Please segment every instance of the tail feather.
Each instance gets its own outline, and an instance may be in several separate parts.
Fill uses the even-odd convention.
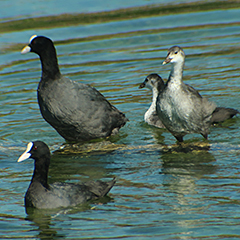
[[[89,192],[90,191],[96,195],[98,197],[102,197],[104,196],[109,192],[116,182],[115,178],[112,179],[112,180],[108,182],[104,182],[99,180],[95,181],[90,181],[85,183],[85,185],[89,188]]]
[[[235,109],[231,108],[217,107],[212,114],[211,122],[212,124],[217,123],[224,122],[224,121],[233,117],[237,114],[239,113],[239,111]]]

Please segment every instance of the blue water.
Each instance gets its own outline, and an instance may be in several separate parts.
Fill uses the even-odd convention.
[[[0,160],[1,166],[0,183],[0,239],[239,239],[240,199],[239,195],[240,187],[239,171],[240,120],[239,115],[219,126],[212,127],[208,142],[196,134],[186,136],[186,144],[180,148],[176,146],[174,137],[166,131],[148,126],[142,119],[151,102],[150,90],[137,88],[149,73],[157,72],[166,80],[170,70],[170,65],[161,66],[169,47],[179,45],[184,49],[186,56],[184,81],[199,90],[201,94],[220,106],[240,109],[240,83],[239,72],[240,68],[239,25],[240,4],[229,2],[222,6],[217,2],[209,9],[197,8],[210,1],[135,1],[47,1],[1,1],[0,20],[1,35],[0,40]],[[41,117],[36,96],[36,90],[41,75],[40,62],[36,54],[21,55],[20,51],[26,45],[33,34],[49,36],[55,43],[62,73],[74,80],[90,84],[98,89],[109,101],[126,114],[130,121],[121,130],[119,135],[99,143],[86,145],[70,146]],[[106,180],[116,177],[117,181],[108,198],[95,202],[73,208],[54,211],[36,211],[31,214],[25,214],[24,196],[31,178],[33,167],[33,160],[20,163],[16,162],[29,141],[42,140],[48,144],[53,154],[50,167],[49,182],[61,181],[74,182],[99,179]],[[124,8],[126,12],[131,8],[146,6],[146,11],[153,3],[158,7],[174,6],[180,11],[143,15],[127,15],[122,18],[94,21],[99,12],[118,10]],[[37,27],[33,25],[27,27],[22,21],[16,29],[4,27],[7,22],[10,26],[17,20],[31,19],[35,23],[43,21],[37,17],[46,17],[52,15],[62,17],[62,23],[55,26],[42,25]],[[90,13],[93,22],[80,22],[68,23],[64,13],[71,15],[81,13]],[[183,3],[194,4],[190,11],[185,11],[180,8]]]

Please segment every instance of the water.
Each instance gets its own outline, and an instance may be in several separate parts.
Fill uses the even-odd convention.
[[[239,173],[240,119],[236,117],[213,129],[206,143],[199,134],[186,136],[186,145],[176,149],[174,137],[166,131],[153,128],[143,123],[143,116],[151,101],[151,92],[137,88],[149,73],[157,72],[166,80],[171,66],[161,66],[168,48],[176,44],[182,46],[186,54],[184,80],[220,106],[240,109],[239,57],[240,5],[238,1],[225,2],[193,1],[107,1],[69,1],[42,1],[32,3],[32,1],[1,1],[0,27],[1,31],[0,46],[0,102],[1,106],[0,137],[1,184],[0,189],[0,239],[189,239],[240,239],[239,220],[240,220]],[[36,97],[36,90],[40,75],[40,62],[36,54],[21,55],[20,52],[33,34],[45,35],[54,40],[62,73],[74,80],[90,84],[103,93],[105,97],[126,114],[130,121],[121,130],[119,135],[97,145],[87,145],[88,149],[70,149],[70,152],[56,151],[66,146],[65,141],[41,118]],[[46,141],[53,153],[49,176],[49,182],[61,181],[76,182],[91,179],[107,180],[113,177],[117,177],[117,184],[110,192],[109,197],[96,202],[73,208],[55,211],[36,211],[26,215],[23,203],[24,195],[32,175],[33,161],[29,160],[22,164],[15,162],[28,143],[34,140]],[[202,150],[196,150],[193,146],[201,146]],[[87,12],[91,15],[79,15]],[[112,11],[110,14],[103,11]]]

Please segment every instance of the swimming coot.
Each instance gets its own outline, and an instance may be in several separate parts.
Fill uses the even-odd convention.
[[[42,67],[42,75],[38,87],[37,93],[40,110],[43,117],[62,137],[69,141],[87,141],[93,139],[106,137],[111,135],[117,133],[120,128],[123,127],[128,120],[122,112],[108,102],[102,94],[94,88],[89,85],[72,81],[68,78],[63,76],[60,72],[55,48],[52,40],[46,37],[33,35],[30,39],[29,45],[22,49],[22,53],[33,52],[39,55]]]
[[[52,209],[60,207],[64,207],[75,206],[79,204],[83,203],[87,201],[97,199],[104,196],[108,193],[115,183],[115,178],[111,181],[107,182],[97,181],[89,181],[81,184],[60,182],[52,184],[48,184],[48,171],[50,163],[50,151],[48,147],[44,142],[40,141],[36,141],[28,143],[26,151],[19,157],[18,162],[24,161],[29,158],[33,158],[35,160],[34,165],[34,171],[31,182],[25,195],[25,207],[34,207],[40,209]]]

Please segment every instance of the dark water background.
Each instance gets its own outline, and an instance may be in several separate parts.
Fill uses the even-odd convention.
[[[149,73],[157,72],[166,80],[170,70],[170,65],[162,66],[168,48],[174,45],[180,45],[185,50],[186,58],[184,81],[199,90],[201,94],[221,106],[239,109],[240,71],[240,1],[138,1],[134,0],[114,1],[61,1],[15,1],[1,1],[0,16],[0,139],[0,161],[1,165],[0,184],[0,239],[194,239],[239,239],[240,205],[239,152],[240,136],[240,118],[236,117],[219,126],[212,128],[208,141],[204,141],[200,135],[190,135],[186,137],[186,146],[181,149],[172,147],[176,140],[168,132],[150,127],[144,123],[143,116],[151,101],[151,91],[138,89],[139,85]],[[26,45],[33,34],[44,35],[54,40],[62,73],[74,80],[90,84],[98,89],[112,103],[125,113],[130,120],[117,136],[102,142],[64,151],[57,151],[67,144],[41,117],[36,98],[36,91],[41,72],[39,59],[35,54],[21,55],[20,51]],[[16,162],[18,157],[24,150],[28,141],[43,140],[50,146],[53,153],[50,169],[50,182],[59,181],[76,182],[91,179],[107,180],[117,176],[117,183],[107,198],[101,201],[58,211],[38,211],[27,216],[23,204],[23,198],[31,178],[34,161],[30,160],[20,164]],[[195,150],[194,145],[204,146],[203,150]]]

